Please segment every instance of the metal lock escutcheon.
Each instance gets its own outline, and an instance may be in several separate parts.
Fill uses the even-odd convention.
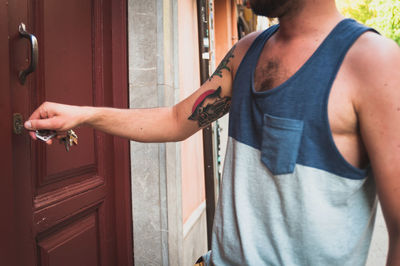
[[[24,126],[23,125],[23,118],[21,114],[19,113],[14,113],[13,116],[13,130],[14,134],[20,135]]]

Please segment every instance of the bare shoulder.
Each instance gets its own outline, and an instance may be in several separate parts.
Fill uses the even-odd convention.
[[[349,67],[351,75],[350,79],[355,83],[352,84],[357,84],[355,92],[358,99],[376,97],[376,94],[386,94],[397,93],[392,90],[400,91],[400,48],[395,42],[387,38],[373,32],[365,32],[357,41],[351,49],[346,57],[347,64]]]
[[[363,69],[368,68],[372,66],[386,66],[386,68],[391,66],[390,64],[398,63],[400,55],[400,49],[398,45],[392,40],[380,35],[373,32],[366,32],[358,39],[354,46],[349,53],[351,60]]]
[[[263,31],[257,31],[249,34],[245,36],[236,43],[234,47],[234,57],[232,60],[232,73],[233,77],[234,77],[239,66],[243,58],[254,41],[262,32]]]

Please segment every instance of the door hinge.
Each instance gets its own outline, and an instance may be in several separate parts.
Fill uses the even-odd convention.
[[[22,133],[23,125],[23,118],[21,114],[19,113],[14,113],[13,116],[13,132],[18,135]]]

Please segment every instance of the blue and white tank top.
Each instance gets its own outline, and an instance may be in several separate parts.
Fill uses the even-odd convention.
[[[372,30],[351,19],[345,19],[334,28],[319,47],[303,66],[283,84],[268,91],[256,92],[254,88],[254,73],[258,59],[265,44],[280,26],[272,26],[257,37],[240,64],[235,77],[229,123],[229,137],[220,196],[214,221],[211,255],[206,256],[206,265],[279,265],[290,266],[364,265],[367,257],[375,217],[376,195],[374,182],[369,170],[354,167],[343,158],[334,143],[329,124],[327,107],[330,90],[340,67],[347,52],[362,33]]]

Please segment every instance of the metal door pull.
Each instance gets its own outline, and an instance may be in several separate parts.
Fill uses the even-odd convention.
[[[25,38],[29,40],[31,45],[31,61],[27,69],[20,71],[18,76],[21,84],[25,84],[26,80],[26,78],[28,75],[36,70],[38,61],[38,45],[37,38],[32,34],[26,31],[26,27],[24,23],[19,24],[19,32],[21,36],[21,37]]]

